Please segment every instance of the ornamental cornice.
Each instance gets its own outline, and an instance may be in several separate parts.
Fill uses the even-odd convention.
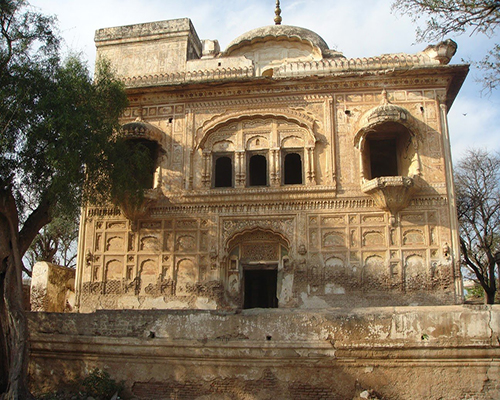
[[[374,202],[369,197],[361,199],[331,200],[316,200],[288,201],[286,202],[280,201],[240,204],[199,204],[151,207],[148,215],[155,216],[165,215],[173,213],[196,213],[201,214],[206,213],[231,214],[253,214],[265,212],[291,212],[313,210],[326,210],[330,209],[345,210],[349,209],[370,208],[374,208]]]
[[[178,71],[170,73],[128,77],[123,77],[122,80],[126,87],[127,88],[133,88],[154,86],[163,85],[171,85],[187,83],[204,82],[241,79],[251,78],[255,76],[255,71],[253,66],[242,66],[244,67],[222,68],[206,70],[184,71]]]
[[[286,94],[286,100],[291,98],[298,101],[305,101],[307,96],[327,96],[332,92],[364,91],[369,90],[380,91],[385,88],[388,90],[392,88],[405,89],[403,88],[419,87],[419,89],[441,87],[446,88],[453,77],[448,75],[437,75],[425,70],[423,71],[407,71],[406,75],[388,72],[382,75],[378,75],[359,77],[345,74],[340,80],[333,77],[320,77],[312,82],[305,78],[290,79],[286,82],[278,82],[247,81],[243,83],[217,87],[206,86],[193,88],[185,87],[178,91],[173,88],[161,87],[154,90],[165,90],[165,92],[157,97],[159,101],[169,100],[173,102],[190,102],[189,107],[203,107],[207,105],[225,104],[225,101],[239,102],[246,104],[256,99],[260,102],[277,102],[276,98],[270,97]],[[213,100],[219,97],[232,98],[229,100]],[[300,92],[304,95],[296,96]]]
[[[375,202],[367,196],[362,198],[334,199],[324,199],[291,201],[279,201],[239,204],[222,203],[212,204],[201,203],[197,204],[177,204],[159,205],[150,207],[146,216],[157,218],[178,214],[183,215],[217,214],[222,215],[234,214],[239,215],[243,213],[248,214],[252,214],[268,212],[277,212],[292,213],[307,211],[325,211],[329,210],[346,211],[365,209],[375,210]],[[412,199],[407,210],[411,210],[412,207],[422,208],[425,207],[438,207],[445,206],[449,203],[447,198],[444,194],[443,196],[418,196]],[[123,218],[123,215],[117,207],[89,207],[86,214],[88,219],[97,218]]]
[[[298,106],[305,107],[307,103],[318,102],[323,102],[327,100],[333,99],[333,96],[328,94],[307,94],[305,95],[288,95],[285,97],[270,97],[248,98],[239,98],[224,100],[216,100],[208,102],[197,102],[189,104],[189,109],[206,109],[244,105],[265,104],[270,106],[277,105],[281,106],[285,104],[289,106]]]

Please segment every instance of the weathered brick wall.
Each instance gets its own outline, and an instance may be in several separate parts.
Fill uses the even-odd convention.
[[[471,399],[480,400],[500,398],[500,306],[447,306],[443,307],[420,307],[301,311],[297,310],[245,310],[240,313],[226,313],[211,311],[105,311],[89,314],[31,313],[29,317],[31,332],[31,373],[35,386],[47,388],[59,386],[65,381],[96,367],[106,370],[117,380],[125,380],[129,398],[142,399],[346,399],[359,398],[360,390],[371,389],[384,399]]]

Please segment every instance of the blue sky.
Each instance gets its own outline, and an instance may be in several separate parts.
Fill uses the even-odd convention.
[[[273,24],[275,0],[85,0],[31,0],[30,3],[44,13],[57,16],[61,33],[65,40],[65,51],[82,53],[92,66],[95,59],[94,30],[101,28],[185,17],[191,18],[200,39],[218,39],[224,49],[232,39],[247,31],[261,26]],[[283,24],[300,26],[313,30],[325,39],[329,47],[343,52],[346,57],[362,57],[401,52],[415,53],[424,49],[428,43],[415,43],[415,26],[407,16],[390,13],[392,0],[352,0],[348,2],[337,0],[281,0]],[[490,94],[481,93],[482,84],[476,81],[481,77],[477,70],[472,69],[449,114],[449,122],[453,156],[456,161],[468,147],[479,147],[500,152],[500,89]],[[451,63],[458,64],[468,60],[480,60],[496,42],[500,42],[500,30],[495,37],[489,38],[482,35],[449,36],[458,43],[458,51]]]

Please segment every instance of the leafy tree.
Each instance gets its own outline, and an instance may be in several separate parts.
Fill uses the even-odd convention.
[[[22,283],[23,257],[40,230],[56,217],[74,218],[82,202],[89,201],[98,204],[111,198],[129,204],[140,204],[142,197],[141,185],[129,172],[134,160],[140,159],[116,132],[119,128],[118,119],[127,103],[123,85],[115,79],[108,65],[101,63],[96,67],[96,78],[92,78],[85,63],[74,57],[63,62],[60,57],[58,36],[55,32],[54,19],[33,11],[26,0],[0,0],[0,399],[31,399],[26,385],[28,346],[27,322],[22,305]],[[140,170],[140,164],[133,171]]]
[[[484,290],[486,304],[493,304],[497,290],[497,279],[499,275],[500,267],[495,261],[495,256],[500,250],[500,155],[481,150],[469,150],[459,163],[455,170],[455,179],[457,199],[457,208],[460,227],[460,240],[462,252],[462,264],[472,272]]]
[[[492,37],[500,23],[500,2],[496,0],[394,0],[393,9],[403,14],[410,15],[414,22],[418,22],[423,17],[426,21],[424,28],[417,28],[417,37],[421,40],[441,40],[447,35],[454,33],[462,34],[471,30],[471,34],[477,33]],[[500,44],[495,44],[486,57],[476,65],[485,72],[484,79],[484,86],[488,91],[496,88],[500,83]]]

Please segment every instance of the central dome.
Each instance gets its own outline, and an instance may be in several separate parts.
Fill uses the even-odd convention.
[[[272,25],[254,29],[243,34],[231,42],[224,53],[228,56],[236,50],[255,43],[276,39],[277,40],[284,40],[289,39],[309,43],[314,48],[318,50],[323,54],[328,51],[328,45],[319,35],[312,31],[304,28],[294,26],[282,25]]]

